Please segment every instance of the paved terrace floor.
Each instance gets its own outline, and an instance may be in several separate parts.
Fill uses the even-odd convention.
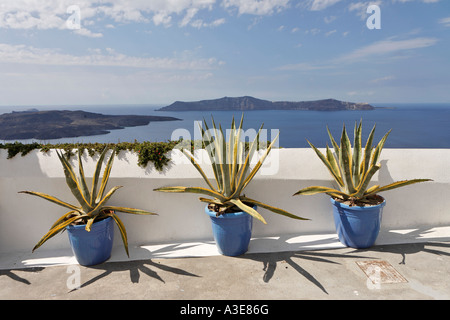
[[[262,253],[250,253],[237,257],[228,257],[217,255],[171,258],[151,258],[139,260],[111,261],[92,267],[83,267],[71,264],[12,268],[0,270],[0,299],[63,300],[88,299],[126,299],[175,300],[288,300],[309,299],[324,300],[339,299],[352,300],[393,299],[415,299],[420,300],[439,299],[450,299],[450,241],[428,241],[389,245],[377,245],[369,249],[359,250],[338,246],[334,248]],[[178,313],[178,309],[171,312]]]

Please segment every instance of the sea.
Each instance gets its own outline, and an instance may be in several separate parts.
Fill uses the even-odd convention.
[[[247,111],[243,112],[233,111],[216,111],[212,112],[196,111],[171,112],[157,111],[163,105],[95,105],[73,106],[34,106],[0,107],[0,114],[31,109],[46,110],[80,110],[115,115],[146,115],[169,116],[181,119],[177,121],[152,122],[146,126],[130,127],[112,131],[108,134],[93,136],[84,136],[73,138],[42,140],[28,140],[0,141],[0,143],[8,143],[16,141],[24,143],[36,142],[41,143],[80,143],[97,142],[104,143],[157,141],[201,139],[199,125],[204,119],[208,126],[212,127],[212,117],[217,126],[220,124],[225,132],[231,125],[233,116],[237,123],[244,115],[244,132],[247,140],[251,140],[255,132],[263,125],[261,140],[272,140],[279,134],[277,142],[278,146],[284,148],[309,148],[307,140],[319,147],[324,147],[330,143],[327,131],[327,126],[337,141],[339,141],[343,126],[346,126],[350,139],[353,139],[354,124],[362,121],[363,139],[363,146],[374,124],[376,125],[375,138],[376,143],[390,130],[392,130],[385,144],[385,148],[450,148],[450,103],[425,103],[419,104],[381,103],[373,105],[376,110],[366,111],[299,111],[293,110]]]

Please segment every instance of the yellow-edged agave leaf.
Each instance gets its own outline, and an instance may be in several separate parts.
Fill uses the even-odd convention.
[[[362,126],[362,122],[360,122],[358,127],[356,123],[355,122],[354,135],[353,155],[352,162],[353,180],[353,184],[354,186],[358,186],[360,182],[361,178],[360,170],[360,166],[362,154],[361,136]]]
[[[327,130],[330,140],[335,151],[335,153],[339,160],[340,156],[339,156],[340,154],[340,148],[339,146],[332,135],[330,131],[328,126],[327,125]]]
[[[218,173],[219,178],[221,182],[222,187],[222,191],[220,192],[226,193],[226,189],[230,187],[225,185],[225,178],[226,180],[224,169],[224,162],[225,162],[223,150],[224,139],[223,132],[218,130],[215,123],[213,118],[212,118],[214,137],[212,140],[214,147],[215,157],[213,165],[215,165]]]
[[[201,175],[204,180],[212,190],[217,192],[217,191],[212,185],[204,172],[193,156],[187,151],[185,150],[183,150],[183,154],[189,159],[196,169]]]
[[[81,207],[77,207],[68,203],[58,199],[58,198],[39,192],[29,191],[20,191],[19,193],[27,194],[36,196],[47,200],[54,203],[72,210],[79,211],[81,210]]]
[[[373,191],[380,187],[380,185],[375,185],[373,186],[368,189],[367,190],[365,193],[366,194],[372,193],[372,191]]]
[[[241,194],[246,187],[260,169],[265,159],[271,150],[274,144],[278,138],[279,134],[278,132],[278,134],[268,147],[263,155],[258,161],[254,168],[253,168],[251,172],[245,180],[242,186],[239,191]]]
[[[69,225],[79,219],[85,217],[89,216],[85,214],[82,215],[78,216],[69,219],[63,222],[62,222],[51,229],[45,234],[35,246],[32,250],[32,253],[48,240],[57,234],[62,231]]]
[[[96,164],[96,166],[93,178],[91,191],[90,204],[92,206],[96,205],[95,204],[97,192],[98,183],[101,171],[102,164],[108,149],[106,146],[103,151],[102,151],[98,160]]]
[[[60,217],[51,227],[50,229],[51,229],[55,227],[61,223],[68,219],[72,216],[80,216],[83,214],[78,211],[69,211],[69,212]]]
[[[243,114],[238,127],[233,116],[227,143],[221,124],[217,126],[212,117],[212,128],[211,130],[204,119],[204,130],[201,125],[200,127],[206,151],[211,160],[211,164],[217,184],[217,189],[214,189],[210,183],[208,183],[209,189],[197,187],[183,187],[179,186],[171,187],[162,187],[153,190],[156,191],[177,193],[185,193],[187,192],[201,194],[211,197],[212,199],[200,197],[200,201],[218,205],[226,208],[235,207],[251,215],[266,224],[265,219],[255,210],[242,201],[243,196],[240,194],[243,190],[250,182],[261,167],[263,162],[273,147],[278,136],[273,140],[251,170],[251,161],[258,148],[259,140],[263,126],[263,124],[257,132],[256,137],[249,145],[248,152],[245,148],[245,143],[241,141],[242,130],[243,126]],[[272,211],[289,217],[297,217],[284,210],[263,204],[265,208],[272,209]],[[205,180],[206,175],[195,160],[191,158],[191,162],[200,174]]]
[[[341,146],[340,144],[341,154],[340,164],[343,172],[343,180],[345,184],[346,190],[349,193],[354,193],[355,189],[353,184],[352,173],[352,162],[351,145],[344,124],[341,139]]]
[[[92,184],[92,189],[90,193],[87,187],[80,149],[78,154],[79,168],[79,177],[77,177],[71,165],[64,155],[57,150],[56,152],[62,164],[66,178],[66,182],[72,193],[80,204],[80,208],[43,193],[31,191],[20,191],[23,193],[37,196],[64,207],[72,210],[60,217],[33,249],[33,251],[38,248],[49,239],[65,229],[69,225],[74,222],[81,219],[86,223],[85,230],[90,231],[92,224],[97,220],[108,216],[112,216],[118,226],[124,241],[125,248],[128,254],[127,240],[125,230],[123,224],[117,216],[109,214],[114,210],[134,214],[149,214],[153,215],[156,214],[140,209],[121,207],[106,207],[105,204],[111,197],[121,186],[117,186],[113,188],[104,196],[103,196],[110,174],[114,157],[114,151],[111,155],[104,171],[98,194],[97,190],[99,178],[103,161],[108,150],[106,147],[101,154],[97,162]]]
[[[174,187],[163,187],[155,189],[153,190],[156,191],[166,192],[181,193],[191,193],[202,194],[213,197],[217,198],[223,202],[227,201],[227,198],[225,197],[220,193],[205,188],[197,187],[186,187],[176,186]]]
[[[110,211],[127,213],[131,214],[142,215],[159,215],[156,213],[150,212],[145,210],[133,208],[124,207],[112,206],[106,206],[102,208],[102,211],[106,211],[110,210]]]
[[[90,208],[90,205],[88,201],[84,196],[81,190],[81,188],[78,182],[78,178],[77,178],[71,165],[68,161],[64,155],[60,154],[58,150],[56,152],[58,156],[63,167],[64,172],[66,179],[66,183],[70,189],[72,193],[78,201],[83,209],[87,212]]]
[[[241,166],[237,175],[238,177],[238,181],[236,185],[236,188],[234,192],[231,196],[233,198],[238,197],[241,193],[242,191],[249,182],[252,179],[248,179],[247,174],[250,168],[250,162],[252,159],[257,149],[257,144],[259,139],[260,133],[263,127],[263,125],[262,125],[257,133],[255,140],[252,142],[250,146],[243,165]],[[258,164],[253,168],[255,169],[258,165]],[[255,173],[256,175],[256,170]]]
[[[366,195],[367,196],[378,193],[390,190],[413,184],[422,182],[433,181],[432,179],[414,179],[412,180],[406,180],[395,182],[385,186],[381,187],[375,188],[367,192]]]
[[[213,199],[207,198],[199,197],[199,200],[206,203],[220,205],[218,206],[223,206],[228,208],[234,206],[232,203],[228,202],[223,202],[217,199]]]
[[[83,165],[81,157],[82,153],[81,147],[79,150],[78,148],[78,155],[79,173],[78,182],[81,190],[84,200],[85,198],[89,205],[91,205],[90,200],[91,196],[88,188],[86,183]]]
[[[99,201],[94,209],[90,212],[88,214],[92,215],[96,215],[101,211],[102,207],[106,205],[106,203],[111,197],[118,189],[122,188],[122,186],[115,186]]]
[[[313,186],[305,188],[304,188],[294,194],[295,195],[311,195],[323,193],[334,195],[341,197],[343,197],[347,196],[347,194],[341,191],[331,188],[319,186]]]
[[[377,163],[378,161],[378,159],[384,146],[385,142],[391,131],[390,129],[383,137],[378,144],[374,151],[372,156],[371,163],[373,165]]]
[[[228,201],[232,203],[236,206],[243,211],[249,214],[255,218],[259,220],[265,224],[267,224],[266,220],[254,209],[251,207],[244,204],[241,200],[237,199],[231,199]]]
[[[112,167],[114,159],[114,153],[113,151],[110,157],[104,170],[102,180],[100,186],[95,202],[97,202],[97,203],[102,199],[108,182]]]
[[[210,159],[210,160],[214,175],[217,185],[217,189],[218,193],[223,191],[222,180],[216,164],[219,160],[217,158],[213,141],[213,138],[207,125],[205,120],[204,119],[205,131],[201,125],[199,125],[200,130],[202,134],[202,139],[205,143],[205,149]]]
[[[364,176],[367,170],[369,170],[369,166],[372,152],[373,148],[372,146],[376,125],[374,125],[370,133],[365,146],[363,160],[361,164],[360,171],[360,176]]]
[[[239,127],[236,129],[234,120],[233,116],[232,129],[230,135],[230,144],[233,148],[232,153],[231,180],[232,185],[230,189],[235,190],[237,186],[237,178],[240,166],[242,162],[242,157],[244,153],[244,145],[241,141],[242,128],[244,115],[242,115]]]
[[[285,210],[272,206],[269,205],[256,200],[251,199],[247,197],[242,197],[241,200],[252,204],[269,210],[275,213],[291,218],[299,220],[311,220],[306,218],[300,217],[290,213]]]
[[[95,216],[93,217],[88,219],[87,223],[86,224],[85,229],[88,233],[89,232],[91,231],[91,227],[94,222],[94,221],[96,217]]]
[[[117,225],[122,239],[127,256],[129,257],[128,241],[127,236],[126,229],[123,223],[115,213],[108,213],[105,215],[112,217]]]
[[[338,184],[342,187],[344,186],[344,182],[343,182],[336,162],[327,145],[327,157],[317,148],[310,142],[307,139],[307,141],[311,147],[327,168],[331,174]]]
[[[357,189],[354,194],[350,195],[356,198],[361,198],[363,197],[372,178],[375,173],[379,170],[381,166],[379,165],[372,165],[372,167],[367,171],[365,175],[362,179],[359,186],[358,185]]]
[[[230,166],[228,152],[229,147],[228,149],[229,144],[227,144],[225,140],[226,138],[223,132],[221,125],[219,125],[219,129],[220,139],[218,139],[218,147],[221,148],[220,155],[221,160],[220,164],[223,175],[224,195],[225,197],[229,197],[231,194],[231,185],[230,170]]]
[[[314,186],[302,189],[295,194],[311,195],[322,193],[345,200],[350,198],[354,201],[360,201],[365,202],[367,197],[383,191],[391,190],[397,188],[420,182],[430,181],[430,179],[422,179],[406,180],[393,183],[383,187],[378,185],[368,188],[370,181],[375,173],[380,169],[380,164],[377,163],[387,138],[391,131],[390,129],[378,143],[376,147],[372,146],[376,125],[374,125],[367,139],[363,156],[361,151],[362,121],[359,124],[355,123],[354,136],[354,145],[353,154],[351,151],[351,145],[344,124],[340,143],[339,147],[331,134],[327,126],[328,133],[338,159],[338,164],[332,162],[334,158],[327,145],[327,157],[320,153],[314,146],[310,144],[324,164],[325,164],[340,187],[340,191],[326,187]],[[343,184],[342,186],[336,178],[339,173],[342,180]],[[340,170],[335,170],[337,166]]]

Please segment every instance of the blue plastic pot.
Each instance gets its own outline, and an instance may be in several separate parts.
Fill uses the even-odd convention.
[[[247,251],[251,237],[252,231],[253,217],[245,212],[227,213],[216,217],[216,213],[208,209],[206,205],[205,212],[210,216],[213,234],[218,250],[222,255],[229,256],[238,256],[243,254]]]
[[[94,223],[91,227],[91,231],[89,232],[85,230],[86,225],[71,225],[66,228],[71,246],[74,254],[79,264],[85,266],[90,266],[102,263],[103,262],[110,258],[112,249],[114,234],[114,225],[112,217],[109,217],[105,219]]]
[[[381,204],[374,206],[361,207],[359,206],[350,206],[341,203],[331,198],[331,201],[333,205],[333,212],[336,230],[341,243],[349,247],[361,249],[371,247],[375,242],[378,236],[381,224],[383,207],[385,206],[385,199]]]

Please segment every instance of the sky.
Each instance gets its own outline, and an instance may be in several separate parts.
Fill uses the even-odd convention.
[[[0,105],[68,105],[151,104],[166,105],[178,100],[190,101],[247,95],[274,101],[302,101],[332,98],[345,101],[377,103],[450,103],[450,0],[380,0],[374,1],[338,0],[91,0],[1,0],[0,5]]]

